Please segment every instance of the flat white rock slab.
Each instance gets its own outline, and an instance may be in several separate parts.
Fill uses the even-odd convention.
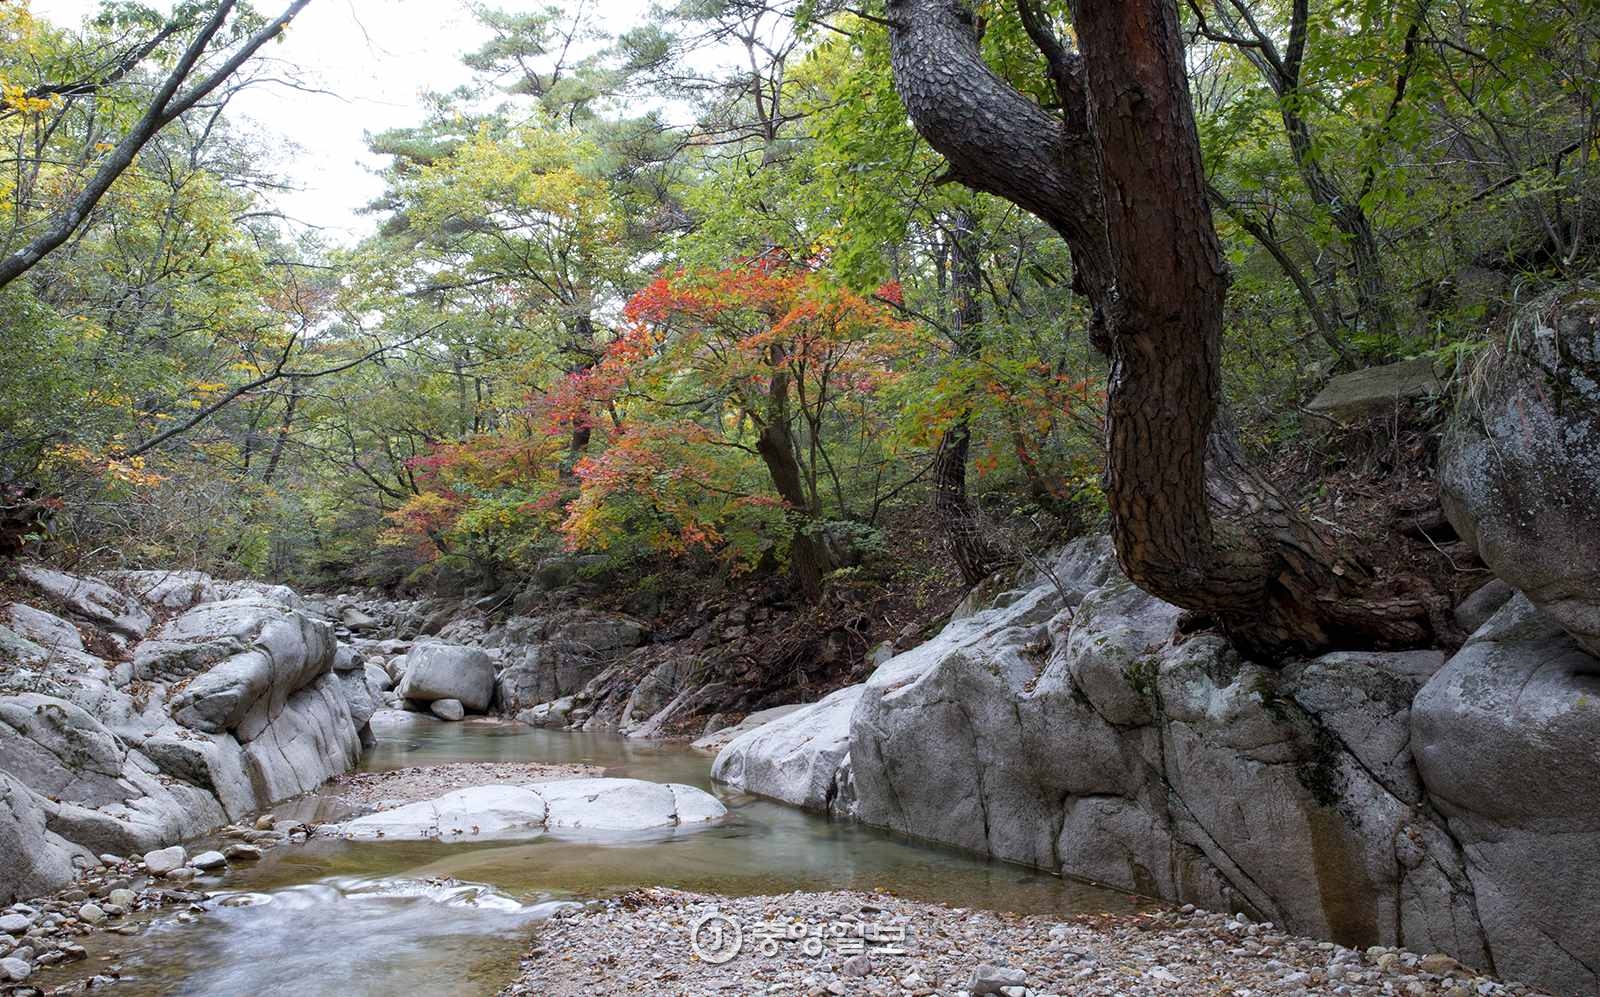
[[[439,840],[468,842],[476,838],[530,838],[551,830],[643,831],[709,823],[726,816],[726,808],[711,795],[692,786],[613,778],[585,778],[524,785],[489,785],[460,789],[437,798],[319,828],[319,835],[354,840]]]

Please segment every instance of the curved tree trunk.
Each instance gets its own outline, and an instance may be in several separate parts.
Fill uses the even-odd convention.
[[[1246,465],[1219,419],[1220,359],[1225,270],[1208,205],[1175,8],[1169,0],[1076,0],[1072,19],[1082,54],[1068,54],[1026,0],[1021,0],[1024,25],[1049,62],[1065,112],[1056,119],[994,75],[982,61],[970,12],[962,0],[889,0],[891,49],[896,85],[919,132],[949,160],[952,176],[967,186],[1002,196],[1039,216],[1067,239],[1110,352],[1107,491],[1118,558],[1134,583],[1165,600],[1215,618],[1243,647],[1262,652],[1351,644],[1416,645],[1431,636],[1429,605],[1418,597],[1376,591],[1370,572],[1338,550],[1274,488]]]

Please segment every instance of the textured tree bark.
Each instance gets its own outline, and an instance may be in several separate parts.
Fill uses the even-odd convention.
[[[891,51],[897,88],[918,131],[949,160],[953,177],[968,186],[1004,197],[1039,216],[1065,237],[1099,317],[1110,356],[1107,491],[1118,557],[1131,580],[1154,595],[1214,618],[1243,648],[1262,653],[1340,645],[1405,645],[1425,642],[1431,634],[1430,605],[1414,595],[1378,590],[1368,569],[1338,551],[1297,509],[1244,463],[1219,417],[1220,358],[1225,272],[1208,204],[1175,7],[1169,0],[1077,0],[1072,17],[1081,55],[1067,55],[1024,0],[1025,24],[1049,61],[1065,111],[1057,120],[998,78],[982,61],[970,13],[962,0],[889,0]]]
[[[966,471],[971,443],[970,410],[963,410],[942,436],[933,468],[933,509],[951,556],[968,587],[980,583],[997,567],[1002,560],[986,539],[978,516],[968,497]],[[956,355],[965,358],[975,357],[978,351],[977,332],[983,320],[980,260],[976,244],[977,234],[971,212],[964,209],[955,213],[951,243],[951,289],[954,303],[952,327]]]
[[[579,314],[570,323],[571,342],[567,350],[578,359],[567,369],[570,375],[580,375],[591,371],[596,365],[596,331],[592,318],[586,314]],[[567,450],[559,469],[559,476],[565,481],[576,482],[575,468],[585,455],[592,440],[592,426],[586,423],[574,425],[569,434]]]
[[[775,488],[788,507],[787,513],[793,532],[790,554],[790,571],[796,586],[809,603],[819,602],[823,592],[823,577],[831,568],[830,559],[825,546],[815,532],[817,510],[813,506],[798,457],[796,443],[790,430],[791,416],[789,401],[790,383],[789,375],[781,369],[781,355],[773,363],[778,369],[769,382],[766,402],[756,446]]]

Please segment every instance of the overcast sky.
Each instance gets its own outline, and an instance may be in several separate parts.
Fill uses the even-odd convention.
[[[420,121],[422,92],[448,90],[468,80],[459,55],[478,47],[488,36],[472,19],[463,0],[313,0],[290,27],[284,42],[267,46],[262,53],[298,66],[302,79],[328,93],[306,93],[264,84],[235,99],[235,115],[246,119],[282,153],[277,167],[297,189],[278,197],[279,208],[300,223],[319,226],[327,239],[347,244],[370,231],[373,221],[357,212],[382,190],[371,170],[380,161],[366,152],[364,134]],[[32,0],[32,12],[60,24],[75,26],[98,7],[97,0]],[[605,0],[597,5],[613,31],[633,25],[646,6],[646,0]],[[498,6],[513,11],[545,7],[547,0],[499,0]],[[268,16],[282,7],[278,0],[256,0],[256,8]]]

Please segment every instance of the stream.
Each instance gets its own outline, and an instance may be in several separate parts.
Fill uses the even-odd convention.
[[[357,842],[323,839],[267,850],[259,864],[237,865],[222,878],[196,884],[214,896],[204,913],[191,916],[163,910],[136,936],[99,935],[85,941],[92,957],[71,973],[52,974],[51,985],[118,967],[123,977],[111,992],[129,997],[196,995],[465,995],[494,994],[513,979],[537,924],[567,904],[649,885],[742,895],[839,889],[885,890],[907,897],[952,905],[1060,915],[1137,909],[1143,902],[1113,891],[899,838],[714,787],[709,779],[710,757],[683,744],[632,741],[615,735],[550,731],[499,722],[446,723],[420,718],[373,728],[377,739],[361,760],[366,771],[457,762],[582,763],[604,767],[606,775],[691,784],[715,792],[731,810],[728,819],[709,828],[597,839],[552,833],[516,843]],[[348,808],[325,791],[273,808],[278,815],[321,822],[345,817]]]

